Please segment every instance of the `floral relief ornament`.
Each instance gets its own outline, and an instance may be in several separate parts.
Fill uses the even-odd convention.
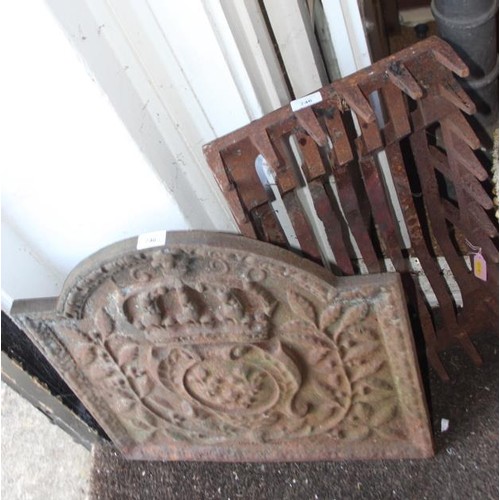
[[[138,252],[130,241],[114,245],[79,265],[68,279],[54,309],[25,301],[15,306],[15,316],[125,454],[132,458],[222,460],[297,460],[410,456],[429,456],[432,452],[427,414],[399,279],[397,274],[348,278],[325,277],[325,270],[270,245],[240,237],[193,232],[171,234],[164,247]]]

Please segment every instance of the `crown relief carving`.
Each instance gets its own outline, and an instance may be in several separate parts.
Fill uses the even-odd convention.
[[[401,320],[395,321],[380,314],[381,303],[392,312],[398,310],[396,281],[385,278],[377,283],[362,281],[356,286],[334,285],[282,258],[282,251],[255,253],[233,244],[234,237],[225,237],[222,245],[180,245],[117,257],[77,276],[59,299],[58,312],[43,318],[27,314],[17,318],[37,339],[43,331],[42,347],[74,382],[100,422],[130,456],[142,457],[167,457],[170,449],[188,458],[191,447],[215,447],[210,456],[231,445],[252,459],[251,445],[296,445],[301,452],[304,438],[321,449],[322,440],[331,441],[331,446],[343,448],[342,443],[407,442],[409,429],[407,408],[402,404],[387,351],[386,334],[396,332],[394,349],[407,353],[404,364],[414,355],[401,347]],[[425,421],[425,408],[416,396],[409,407]],[[412,390],[419,389],[415,373],[410,377]],[[89,390],[99,398],[88,397]]]

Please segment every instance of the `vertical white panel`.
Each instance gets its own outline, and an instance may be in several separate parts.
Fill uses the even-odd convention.
[[[268,113],[290,102],[290,97],[274,47],[259,5],[258,0],[221,0],[220,4],[224,12],[227,23],[237,46],[247,74],[253,85],[253,89],[258,100],[262,114]],[[217,4],[218,0],[211,0],[210,4]]]
[[[162,0],[148,0],[151,10],[161,30],[162,40],[149,30],[150,22],[141,24],[141,37],[149,37],[159,44],[158,49],[166,42],[170,46],[187,81],[209,120],[216,135],[225,134],[247,123],[249,119],[244,100],[239,92],[206,12],[202,3],[198,0],[185,0],[181,2],[166,2]],[[134,7],[134,12],[144,19],[142,6],[144,1],[131,1]],[[123,0],[108,0],[114,4],[115,12],[119,15],[123,7]],[[171,71],[178,71],[175,66],[167,69]],[[134,31],[126,30],[133,37]]]
[[[352,73],[371,64],[370,56],[359,9],[357,2],[338,0],[323,0],[323,6],[336,55],[341,76],[346,76]]]
[[[327,83],[327,75],[315,37],[310,15],[306,3],[302,0],[264,0],[265,7],[289,78],[296,97],[300,97],[316,90]]]
[[[252,120],[259,117],[263,114],[261,106],[256,92],[244,63],[220,2],[220,0],[203,0],[203,4],[205,12],[212,29],[225,62],[244,105],[248,118]]]

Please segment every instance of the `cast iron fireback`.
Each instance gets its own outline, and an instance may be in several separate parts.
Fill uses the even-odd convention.
[[[236,461],[270,461],[429,457],[432,453],[430,430],[410,327],[398,273],[338,278],[319,266],[269,244],[237,236],[201,232],[169,233],[164,246],[137,251],[135,238],[107,247],[82,263],[70,274],[58,299],[16,301],[12,314],[97,419],[124,455],[133,459]]]

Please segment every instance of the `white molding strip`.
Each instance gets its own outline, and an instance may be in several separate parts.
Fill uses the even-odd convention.
[[[306,3],[302,0],[264,0],[265,7],[291,84],[296,98],[301,97],[318,89],[328,83],[327,75],[318,45],[315,37],[310,15]]]
[[[253,85],[253,89],[259,101],[261,115],[268,113],[290,102],[290,97],[273,44],[260,8],[258,0],[220,0],[220,4],[224,12],[228,27],[231,31],[232,35],[237,46],[247,74]],[[219,2],[219,0],[205,0],[211,4]]]
[[[339,69],[342,76],[346,76],[371,64],[371,59],[367,43],[360,12],[357,2],[350,0],[323,0],[323,6],[325,14],[336,55]]]

